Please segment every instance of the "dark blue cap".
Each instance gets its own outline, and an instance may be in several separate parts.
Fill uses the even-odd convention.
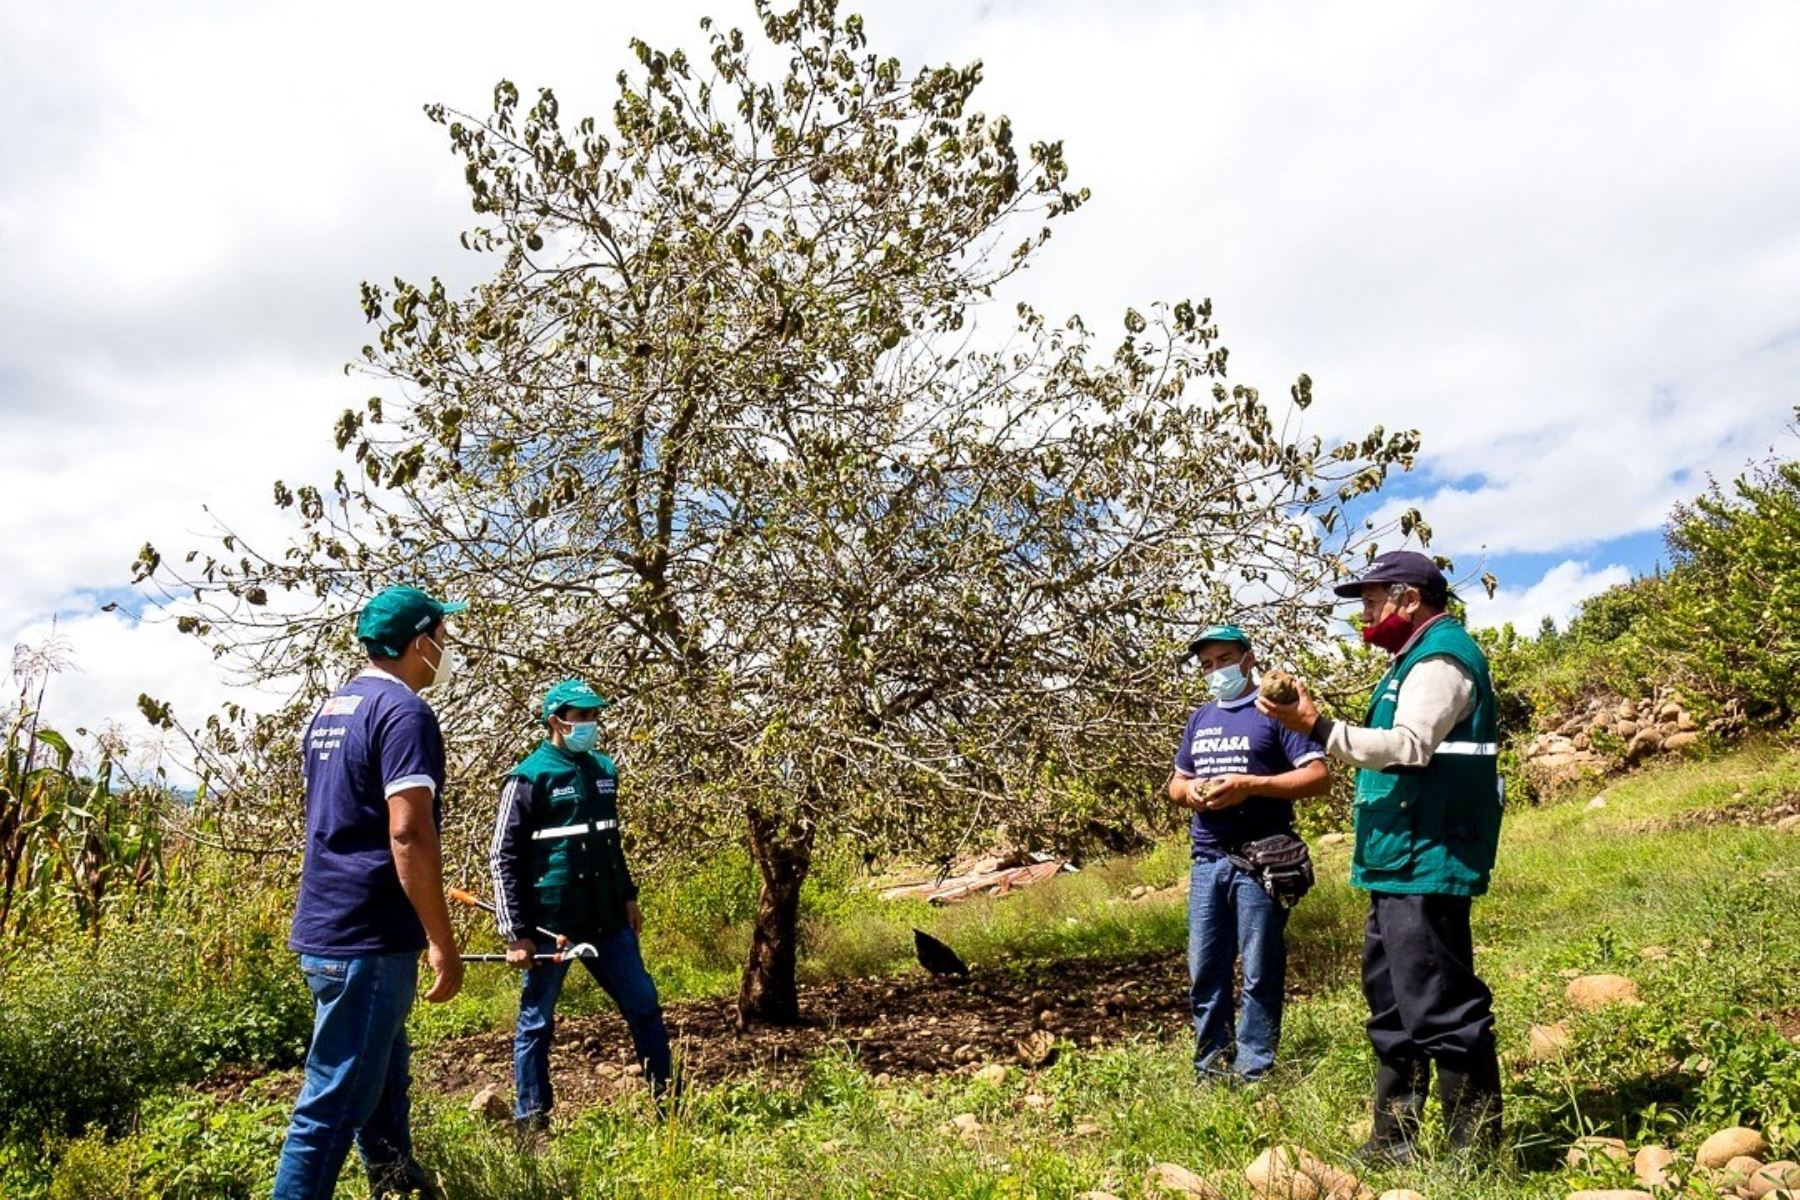
[[[1367,584],[1400,584],[1418,588],[1427,603],[1443,604],[1449,595],[1449,587],[1446,577],[1430,557],[1416,551],[1398,550],[1378,555],[1359,576],[1335,587],[1336,596],[1356,599]]]

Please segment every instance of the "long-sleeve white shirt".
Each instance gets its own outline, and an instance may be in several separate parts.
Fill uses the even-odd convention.
[[[1314,732],[1332,756],[1368,770],[1382,770],[1392,767],[1419,769],[1425,767],[1451,730],[1474,710],[1476,685],[1470,671],[1454,659],[1434,657],[1415,664],[1403,679],[1396,702],[1392,729],[1375,729],[1333,721],[1322,721]],[[1408,647],[1425,631],[1422,626],[1409,641]]]

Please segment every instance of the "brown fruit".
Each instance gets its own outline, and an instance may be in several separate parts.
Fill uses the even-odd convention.
[[[1274,669],[1264,675],[1261,684],[1261,693],[1273,703],[1284,705],[1296,702],[1300,698],[1299,682],[1288,672]]]

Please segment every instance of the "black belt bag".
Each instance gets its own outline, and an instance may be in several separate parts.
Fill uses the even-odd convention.
[[[1301,838],[1284,832],[1245,843],[1229,851],[1227,856],[1234,865],[1254,878],[1275,903],[1284,909],[1292,908],[1313,886],[1315,877],[1308,846]]]

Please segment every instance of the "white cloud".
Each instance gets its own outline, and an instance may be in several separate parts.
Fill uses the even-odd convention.
[[[1470,625],[1478,627],[1497,627],[1509,623],[1522,633],[1534,635],[1545,616],[1554,619],[1560,628],[1566,626],[1582,601],[1607,589],[1629,581],[1631,574],[1624,566],[1613,564],[1594,570],[1588,563],[1568,560],[1552,568],[1536,583],[1522,590],[1500,586],[1491,599],[1478,589],[1466,596]]]
[[[267,711],[275,706],[275,697],[223,676],[203,645],[166,622],[136,622],[117,612],[79,616],[52,624],[47,619],[18,629],[14,641],[40,648],[59,638],[74,649],[66,669],[50,677],[44,687],[42,718],[46,726],[58,729],[80,746],[92,747],[75,735],[82,727],[93,733],[112,727],[134,747],[133,764],[146,770],[162,767],[173,782],[189,786],[195,779],[195,764],[178,736],[161,736],[138,714],[138,696],[147,695],[170,704],[186,725],[195,727],[224,700],[233,701],[252,711]]]
[[[1321,430],[1419,426],[1436,477],[1466,482],[1423,501],[1442,549],[1470,562],[1479,550],[1569,553],[1654,524],[1709,471],[1727,474],[1770,442],[1800,398],[1800,145],[1800,8],[1774,0],[1729,6],[1684,3],[1340,5],[1304,0],[1245,5],[866,2],[873,47],[913,63],[985,59],[984,110],[1011,112],[1022,138],[1061,137],[1092,205],[1066,222],[1019,286],[1050,312],[1079,309],[1100,329],[1127,303],[1186,295],[1214,297],[1236,376],[1279,396],[1298,371],[1314,375]],[[418,108],[433,99],[480,111],[496,78],[556,86],[566,113],[606,113],[627,33],[694,44],[699,12],[753,25],[748,2],[640,5],[307,3],[144,5],[12,3],[0,10],[0,121],[7,169],[0,181],[0,547],[0,645],[125,579],[125,565],[144,539],[174,550],[205,525],[204,503],[265,540],[283,528],[267,502],[270,479],[315,479],[331,468],[330,419],[371,390],[338,370],[366,338],[354,298],[359,279],[438,273],[454,281],[481,269],[453,240],[469,216],[457,165]],[[100,679],[140,653],[193,683],[195,706],[230,694],[205,663],[157,658],[160,636],[109,623],[72,625],[91,692],[68,694],[109,708],[130,689]],[[1510,599],[1516,613],[1552,611],[1618,567],[1591,571],[1575,562]]]

